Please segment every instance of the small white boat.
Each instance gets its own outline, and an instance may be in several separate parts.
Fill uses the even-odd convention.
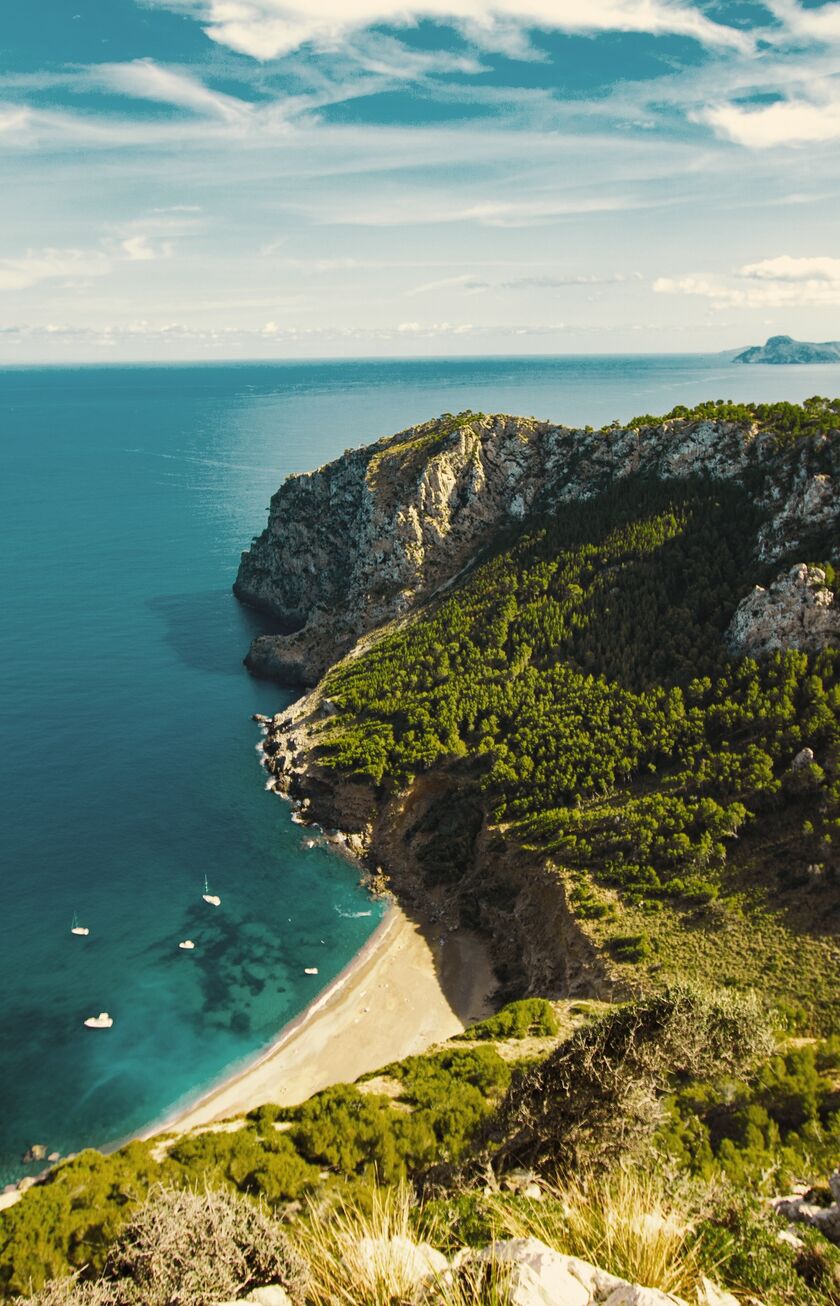
[[[214,907],[218,907],[221,902],[221,898],[217,895],[210,893],[207,877],[205,874],[204,881],[204,891],[202,895],[203,900]]]
[[[84,1020],[84,1026],[91,1028],[110,1028],[113,1024],[113,1018],[106,1012],[102,1012],[97,1016],[91,1016]]]
[[[78,915],[74,912],[71,928],[71,934],[79,936],[88,936],[90,932],[89,928],[81,925],[78,919]]]
[[[179,948],[186,950],[191,950],[195,948],[195,943],[190,938],[179,943]]]
[[[318,975],[319,971],[317,967],[311,967],[303,969],[306,975]]]

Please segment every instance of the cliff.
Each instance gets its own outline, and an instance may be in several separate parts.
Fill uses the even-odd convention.
[[[311,473],[290,477],[272,498],[267,527],[243,555],[233,590],[244,603],[269,612],[289,629],[287,634],[257,637],[246,661],[251,672],[292,685],[311,685],[364,634],[413,611],[472,564],[500,533],[514,529],[537,509],[559,510],[565,502],[591,499],[617,480],[635,474],[663,480],[701,475],[722,479],[741,479],[750,468],[762,467],[759,502],[768,509],[760,549],[762,561],[774,561],[799,542],[806,529],[837,522],[836,480],[812,468],[822,449],[837,476],[837,444],[823,437],[806,458],[804,449],[772,455],[773,435],[741,422],[676,419],[649,426],[582,430],[517,417],[464,414],[457,419],[447,415],[359,449]]]
[[[375,879],[437,911],[442,929],[465,925],[488,934],[504,994],[619,996],[689,971],[712,982],[757,983],[788,934],[807,960],[790,984],[801,999],[825,1010],[836,1000],[840,898],[832,832],[838,812],[837,751],[840,738],[832,661],[809,679],[807,662],[793,665],[788,683],[750,662],[742,676],[734,659],[797,651],[815,657],[839,643],[832,574],[838,546],[840,443],[835,406],[816,400],[810,407],[713,405],[595,431],[512,417],[465,414],[426,423],[286,482],[272,499],[268,528],[243,557],[235,590],[290,626],[289,634],[258,638],[247,657],[252,671],[314,688],[286,713],[264,720],[268,786],[296,804],[300,818],[364,859]],[[803,748],[816,760],[806,776],[791,769]],[[751,909],[762,902],[783,913],[778,924]]]
[[[819,343],[798,341],[786,335],[777,335],[769,338],[764,346],[753,346],[736,355],[733,361],[737,363],[783,365],[796,364],[833,363],[840,362],[840,342],[832,341]]]

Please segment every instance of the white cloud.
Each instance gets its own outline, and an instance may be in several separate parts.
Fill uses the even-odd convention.
[[[350,44],[343,43],[341,51],[368,72],[382,78],[391,79],[402,84],[453,73],[476,75],[486,71],[485,66],[472,55],[444,50],[428,50],[413,48],[394,38],[381,33],[370,32],[360,36]]]
[[[196,0],[190,7],[207,23],[206,32],[216,42],[259,60],[272,60],[311,42],[321,46],[336,46],[351,32],[376,25],[409,26],[424,18],[459,25],[485,45],[502,45],[514,56],[528,53],[522,29],[533,28],[589,33],[612,31],[676,34],[692,37],[710,46],[750,49],[752,40],[742,32],[714,22],[684,0],[574,0],[454,0]],[[175,0],[152,0],[169,8],[184,7]]]
[[[654,281],[653,290],[660,294],[678,294],[703,297],[720,307],[766,308],[781,307],[823,307],[840,306],[840,259],[829,257],[796,258],[785,255],[743,265],[734,276],[724,277],[707,274],[692,274],[676,278],[660,277]]]
[[[39,250],[29,249],[22,256],[0,258],[0,292],[24,290],[48,281],[77,282],[108,275],[120,263],[146,262],[172,256],[174,249],[170,241],[153,242],[147,235],[138,232],[118,241],[104,239],[99,246],[90,249],[49,247]]]
[[[783,255],[778,257],[746,265],[740,269],[740,276],[757,279],[797,282],[822,281],[840,283],[840,258],[830,257],[795,257]]]
[[[840,3],[829,3],[806,9],[794,0],[769,0],[767,6],[783,25],[785,38],[791,35],[799,38],[828,44],[840,40]]]
[[[476,328],[471,324],[454,324],[447,322],[425,324],[412,321],[400,323],[396,329],[398,334],[402,336],[417,336],[426,337],[460,335],[472,333]]]
[[[776,146],[826,142],[840,138],[840,94],[834,86],[827,82],[814,87],[810,98],[789,98],[767,105],[751,107],[730,103],[708,107],[690,115],[691,120],[708,124],[719,136],[752,149],[768,149]]]
[[[87,69],[86,80],[92,84],[131,97],[188,109],[200,114],[218,118],[228,122],[240,120],[250,112],[252,106],[234,97],[211,90],[200,81],[186,72],[161,66],[150,59],[141,59],[130,62],[103,64]]]
[[[11,134],[26,125],[30,112],[25,108],[10,107],[0,107],[0,134]]]

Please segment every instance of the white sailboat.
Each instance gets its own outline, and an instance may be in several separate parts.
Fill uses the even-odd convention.
[[[191,950],[195,948],[195,943],[190,938],[179,943],[179,948],[186,950]]]
[[[88,936],[90,932],[89,928],[81,925],[79,922],[77,913],[74,913],[71,928],[71,934],[79,936]]]
[[[304,969],[304,973],[307,975],[318,975],[319,971],[317,967],[309,967]]]
[[[97,1016],[91,1016],[84,1020],[84,1026],[91,1028],[110,1028],[113,1024],[113,1018],[106,1012],[102,1012]]]
[[[218,907],[221,902],[221,898],[217,895],[210,893],[207,877],[205,874],[204,881],[204,891],[202,895],[203,900],[214,907]]]

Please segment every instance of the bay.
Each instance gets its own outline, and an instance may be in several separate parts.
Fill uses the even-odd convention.
[[[716,357],[650,356],[23,368],[0,369],[0,756],[2,903],[0,914],[0,1184],[22,1176],[21,1153],[34,1141],[63,1153],[129,1136],[194,1098],[268,1044],[363,946],[382,913],[359,886],[354,868],[322,847],[309,848],[285,805],[265,791],[250,713],[278,711],[292,695],[250,679],[240,664],[250,639],[267,621],[237,605],[230,592],[240,552],[264,524],[269,497],[287,474],[313,468],[352,447],[448,410],[506,411],[592,426],[714,397],[799,400],[812,393],[840,393],[840,367],[737,367]],[[106,1008],[116,1021],[109,1031],[87,1031],[83,1019]],[[205,874],[223,904],[216,910],[201,900]],[[86,939],[69,934],[74,911],[92,931]],[[176,946],[187,937],[197,944],[191,953]]]

